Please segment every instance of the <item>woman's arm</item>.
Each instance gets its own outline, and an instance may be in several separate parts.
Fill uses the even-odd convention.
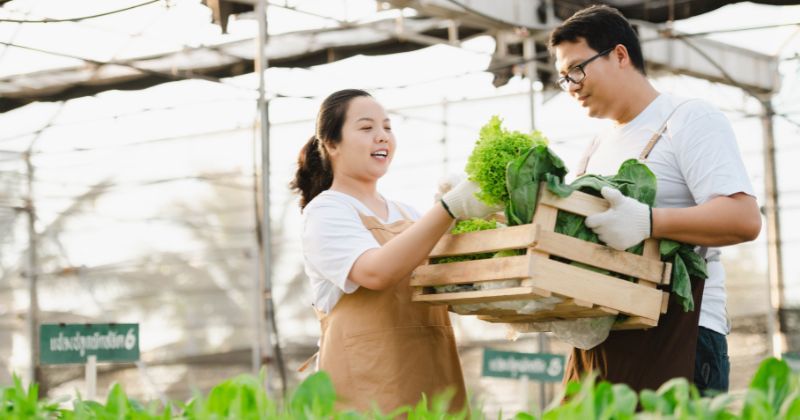
[[[368,250],[359,256],[353,265],[349,274],[349,279],[363,287],[374,290],[383,290],[393,285],[398,281],[406,277],[419,265],[425,260],[441,236],[448,231],[454,220],[441,205],[437,204],[410,227],[386,243],[382,247]]]

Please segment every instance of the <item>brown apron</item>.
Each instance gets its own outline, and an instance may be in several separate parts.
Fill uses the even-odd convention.
[[[694,377],[694,369],[699,320],[705,279],[692,279],[692,293],[695,305],[694,311],[686,313],[671,293],[667,313],[661,316],[658,326],[647,330],[612,331],[604,342],[589,350],[573,349],[566,367],[564,382],[578,380],[588,372],[596,372],[601,380],[626,384],[637,392],[646,389],[656,389],[671,378],[683,377],[691,382]],[[645,160],[656,143],[665,131],[669,118],[675,113],[674,109],[659,129],[648,142],[638,159]],[[593,149],[581,161],[580,175],[584,173]],[[591,147],[596,150],[597,141]]]
[[[446,307],[411,302],[411,289],[408,277],[386,290],[378,291],[360,287],[353,294],[345,294],[328,314],[321,317],[321,340],[319,356],[319,367],[330,375],[338,396],[337,409],[370,410],[375,403],[385,414],[402,405],[416,405],[424,392],[430,399],[449,388],[456,392],[451,401],[452,411],[460,410],[465,404],[466,396],[464,380],[453,331]],[[385,226],[377,218],[360,214],[363,223],[382,246],[413,223],[405,212],[401,211],[406,219]]]

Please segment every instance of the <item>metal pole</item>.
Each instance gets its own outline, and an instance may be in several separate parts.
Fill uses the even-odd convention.
[[[767,226],[768,269],[770,306],[768,316],[769,351],[775,358],[780,356],[783,349],[780,325],[780,310],[783,305],[783,294],[784,290],[782,261],[779,206],[777,184],[777,174],[775,160],[774,130],[773,125],[774,110],[771,103],[771,98],[761,100],[764,111],[761,117],[762,121],[764,150],[765,194],[766,202],[764,208]]]
[[[529,81],[528,87],[530,116],[530,129],[532,132],[536,130],[536,121],[535,117],[536,103],[536,95],[534,85],[538,78],[535,61],[527,61],[526,68],[526,75]],[[535,41],[531,36],[523,42],[523,58],[526,60],[532,60],[536,55],[536,50]],[[540,409],[543,411],[547,403],[547,387],[544,381],[539,381],[539,399]],[[547,337],[545,333],[538,333],[538,341],[537,346],[539,354],[547,352]]]
[[[273,363],[277,368],[281,383],[281,395],[285,398],[287,389],[287,378],[278,336],[278,331],[272,295],[272,267],[271,220],[270,211],[271,207],[270,190],[270,136],[269,113],[269,100],[266,93],[265,73],[268,67],[268,61],[264,51],[268,41],[267,18],[267,0],[258,0],[256,7],[259,25],[259,37],[257,43],[258,48],[255,68],[259,79],[258,97],[259,129],[261,141],[262,211],[262,222],[261,227],[263,270],[263,288],[262,301],[264,308],[264,319],[266,323],[264,344],[266,360]]]
[[[449,171],[448,147],[447,143],[448,125],[448,101],[445,96],[442,103],[442,126],[443,130],[441,142],[443,155],[443,169],[442,176],[445,177],[448,175]]]
[[[254,281],[252,293],[252,324],[254,329],[254,333],[252,338],[251,365],[253,374],[257,375],[261,368],[262,359],[261,348],[261,344],[264,337],[264,330],[266,326],[263,320],[264,313],[262,294],[260,257],[256,251],[256,258],[253,259],[253,277]],[[255,249],[258,250],[258,244],[256,243]]]
[[[269,156],[269,104],[266,95],[265,72],[268,67],[268,63],[265,54],[265,48],[267,40],[267,0],[258,0],[255,9],[258,25],[257,49],[255,64],[255,69],[258,79],[258,124],[260,137],[261,155],[261,168],[262,202],[261,209],[262,213],[261,234],[262,241],[261,254],[261,269],[262,275],[257,278],[259,282],[258,289],[262,290],[261,298],[266,306],[264,316],[269,317],[271,313],[269,306],[271,299],[271,234]],[[265,349],[259,349],[259,353],[264,356],[270,361],[274,361],[269,331],[267,326],[264,336]],[[266,381],[267,392],[271,394],[270,380]],[[264,325],[269,325],[269,318]]]
[[[535,99],[534,84],[538,77],[536,70],[536,62],[526,60],[533,60],[536,54],[536,48],[534,39],[530,37],[523,42],[523,57],[526,61],[526,76],[529,82],[528,86],[530,117],[530,127],[531,131],[536,130],[535,109]]]
[[[96,392],[97,370],[97,355],[88,355],[85,367],[86,398],[87,400],[91,401],[96,399]]]
[[[39,355],[38,312],[39,314],[38,295],[38,270],[37,239],[35,226],[36,214],[34,203],[34,193],[33,189],[34,177],[34,170],[31,159],[31,152],[27,151],[24,156],[27,172],[27,183],[28,195],[25,202],[25,210],[28,216],[28,237],[29,241],[28,252],[27,269],[29,300],[29,307],[27,319],[28,334],[30,341],[30,366],[29,377],[31,382],[40,383],[40,390],[42,385],[38,367]]]

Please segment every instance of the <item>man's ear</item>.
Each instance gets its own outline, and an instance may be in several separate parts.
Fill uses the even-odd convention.
[[[622,44],[618,44],[611,53],[612,58],[617,62],[620,68],[629,67],[633,64],[632,63],[629,54],[626,47]]]

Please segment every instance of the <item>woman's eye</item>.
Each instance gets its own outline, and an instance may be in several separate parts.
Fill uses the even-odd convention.
[[[391,127],[385,127],[383,128],[387,131],[391,131],[392,130]]]
[[[368,131],[372,129],[372,127],[366,126],[367,127],[362,127],[361,130]]]

